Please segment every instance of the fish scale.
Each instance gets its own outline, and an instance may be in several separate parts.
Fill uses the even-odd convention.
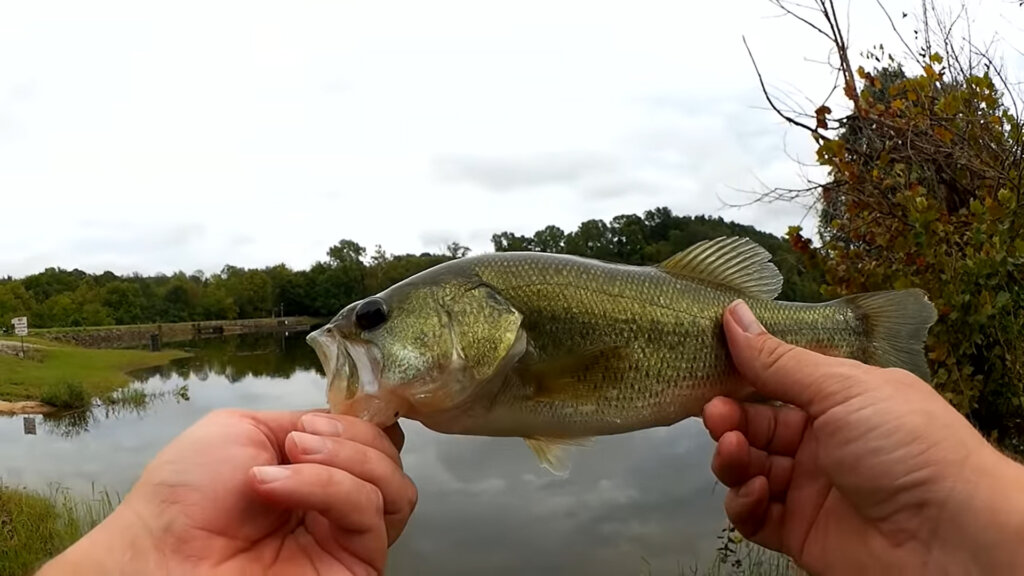
[[[783,281],[766,250],[746,238],[720,238],[696,244],[655,266],[631,266],[566,255],[529,252],[485,254],[446,262],[413,276],[368,299],[348,305],[329,324],[308,337],[326,367],[331,411],[361,416],[385,427],[399,417],[414,418],[438,433],[523,437],[544,466],[561,474],[568,470],[562,446],[594,437],[669,425],[700,414],[705,403],[718,394],[746,400],[752,392],[735,372],[722,329],[722,313],[733,300],[743,298],[768,331],[793,344],[879,366],[903,368],[925,379],[930,377],[922,346],[937,313],[924,292],[916,289],[856,294],[820,304],[775,301]],[[378,325],[360,325],[358,312],[363,305],[375,307]],[[360,373],[353,366],[371,366],[374,374]]]

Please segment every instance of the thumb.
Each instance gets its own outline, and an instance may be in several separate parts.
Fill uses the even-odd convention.
[[[830,356],[790,344],[772,335],[761,325],[745,302],[737,300],[726,309],[723,319],[723,325],[732,358],[741,376],[763,396],[799,407],[813,417],[817,417],[857,393],[867,380],[862,375],[867,366],[852,360]]]

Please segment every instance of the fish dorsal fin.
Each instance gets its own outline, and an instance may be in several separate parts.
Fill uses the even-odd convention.
[[[589,446],[591,438],[583,438],[565,439],[559,438],[525,437],[524,441],[537,458],[541,466],[559,476],[567,476],[571,468],[571,464],[567,448],[573,446]]]
[[[771,254],[761,246],[746,237],[721,237],[715,239],[702,241],[660,263],[656,267],[673,276],[715,284],[735,290],[745,296],[769,300],[776,298],[781,291],[783,278],[777,267],[771,261]]]

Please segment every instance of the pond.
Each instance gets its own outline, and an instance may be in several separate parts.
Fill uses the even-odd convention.
[[[590,447],[573,449],[571,474],[559,479],[540,467],[522,440],[439,435],[414,422],[402,421],[407,439],[403,454],[405,468],[420,490],[420,502],[404,535],[392,549],[388,574],[480,574],[483,570],[493,576],[529,573],[562,574],[666,574],[688,573],[691,566],[711,560],[726,522],[721,505],[725,490],[708,471],[713,445],[698,419],[667,428],[596,439]],[[36,433],[28,434],[23,417],[0,417],[0,477],[7,483],[46,490],[50,483],[60,483],[88,496],[94,488],[126,494],[146,463],[175,436],[211,410],[223,407],[255,409],[305,409],[325,406],[323,374],[313,351],[304,341],[305,334],[249,334],[178,344],[196,355],[138,375],[135,386],[157,395],[150,403],[134,408],[100,408],[60,418],[35,417]]]

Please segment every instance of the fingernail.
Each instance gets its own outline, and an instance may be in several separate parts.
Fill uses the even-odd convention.
[[[300,420],[301,427],[306,432],[323,436],[341,436],[342,432],[342,424],[330,416],[316,413],[311,413],[303,416]]]
[[[752,335],[763,333],[764,329],[745,302],[741,300],[736,300],[730,308],[730,314],[734,320],[745,333]]]
[[[261,484],[267,484],[279,481],[284,479],[291,475],[291,471],[287,468],[276,466],[260,466],[252,468],[258,480]]]
[[[299,451],[306,455],[313,455],[325,452],[327,448],[327,443],[322,437],[311,434],[296,431],[292,433]]]

